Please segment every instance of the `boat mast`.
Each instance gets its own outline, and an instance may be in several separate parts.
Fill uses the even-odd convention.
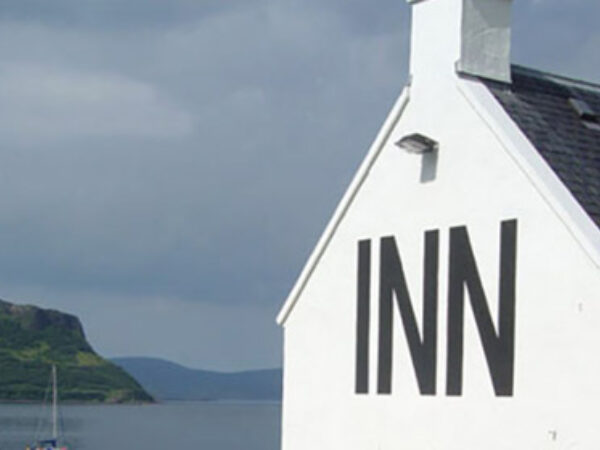
[[[53,439],[58,439],[57,418],[57,378],[56,367],[54,364],[52,367],[53,397],[52,413],[53,421]]]

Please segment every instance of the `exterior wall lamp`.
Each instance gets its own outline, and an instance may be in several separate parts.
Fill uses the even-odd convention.
[[[418,133],[414,133],[406,136],[399,140],[396,144],[399,147],[405,150],[406,152],[416,154],[422,154],[434,152],[439,149],[439,143],[436,141],[428,137]]]

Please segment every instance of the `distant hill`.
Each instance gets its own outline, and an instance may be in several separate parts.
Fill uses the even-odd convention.
[[[153,402],[152,397],[145,392],[135,379],[119,367],[97,355],[87,341],[81,323],[77,317],[57,311],[44,309],[33,306],[21,306],[0,300],[0,401],[43,401],[49,381],[52,363],[57,366],[59,385],[59,400],[63,401],[120,403],[125,402]]]
[[[191,369],[162,359],[137,357],[130,358],[115,358],[111,360],[127,371],[141,383],[144,388],[159,400],[280,400],[282,385],[282,369],[274,369],[226,373]]]

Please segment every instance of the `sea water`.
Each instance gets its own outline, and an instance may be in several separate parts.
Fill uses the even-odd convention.
[[[60,407],[60,419],[71,450],[153,450],[176,449],[233,450],[275,450],[280,448],[280,428],[281,404],[275,403],[176,402],[152,405],[65,405]],[[40,418],[47,414],[37,405],[0,405],[0,450],[21,450],[35,438],[36,428],[40,428]]]

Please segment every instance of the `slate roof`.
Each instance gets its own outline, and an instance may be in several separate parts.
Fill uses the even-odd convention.
[[[600,85],[570,79],[518,66],[512,66],[512,84],[508,84],[482,79],[491,92],[523,132],[593,220],[600,228],[600,122],[597,117],[584,121],[569,99],[583,100],[596,115],[600,115]]]

